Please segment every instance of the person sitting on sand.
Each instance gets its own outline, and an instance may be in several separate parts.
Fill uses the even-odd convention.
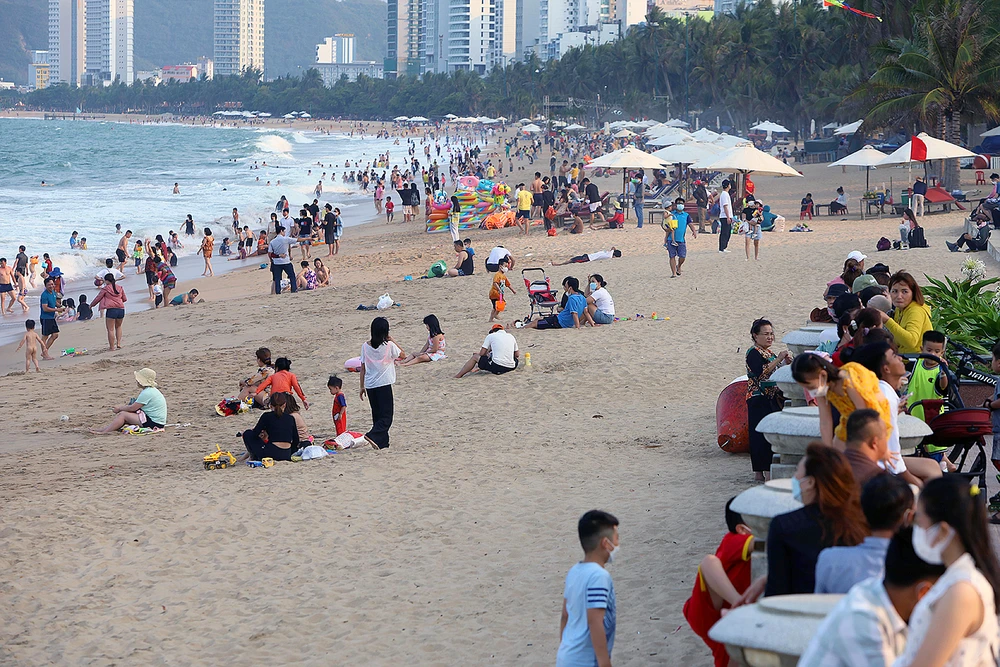
[[[522,328],[537,329],[580,328],[582,322],[587,322],[587,301],[579,289],[579,281],[574,277],[567,277],[563,282],[567,297],[566,304],[558,314],[546,316],[541,316],[537,319],[524,324]],[[514,324],[515,328],[521,328]]]
[[[269,457],[277,461],[290,461],[292,453],[300,447],[300,441],[297,423],[293,416],[285,412],[288,401],[288,394],[284,392],[273,392],[270,401],[270,410],[262,415],[253,429],[244,431],[240,434],[247,449],[246,457],[250,460],[258,460]],[[266,441],[260,436],[266,434]]]
[[[316,283],[318,287],[325,287],[329,286],[330,274],[328,268],[324,264],[321,259],[315,258],[313,263],[316,276]]]
[[[446,346],[445,337],[437,317],[430,313],[422,320],[428,331],[428,339],[417,354],[408,356],[399,362],[399,366],[408,366],[420,363],[436,361],[446,358],[445,350]]]
[[[309,261],[304,260],[300,262],[301,270],[296,276],[297,285],[299,290],[315,290],[318,284],[317,276],[311,267]]]
[[[607,284],[601,274],[592,274],[588,279],[588,286],[585,292],[587,303],[587,319],[594,325],[610,324],[614,322],[615,312],[613,299],[606,288]]]
[[[271,351],[265,347],[261,347],[256,351],[255,355],[258,366],[256,373],[240,381],[240,385],[239,401],[244,400],[251,395],[254,395],[255,402],[259,407],[266,408],[269,403],[269,389],[260,396],[257,395],[257,390],[260,384],[272,375],[275,371],[271,358]]]
[[[196,289],[192,289],[187,293],[181,294],[173,297],[170,301],[170,305],[176,306],[183,305],[190,305],[196,303],[203,302],[196,299],[198,298],[200,292]]]
[[[461,240],[455,240],[453,244],[456,255],[456,259],[455,266],[447,271],[447,276],[453,277],[473,275],[474,271],[473,255],[465,247]]]
[[[310,433],[300,409],[300,407],[291,393],[285,394],[286,402],[285,413],[291,415],[295,421],[300,443],[312,443],[315,439]]]
[[[515,337],[504,329],[502,324],[497,323],[492,325],[489,333],[485,338],[479,352],[473,355],[454,378],[460,378],[476,370],[482,370],[497,375],[506,373],[515,370],[518,366],[520,354]]]
[[[144,368],[134,372],[135,381],[142,390],[135,399],[128,404],[113,407],[112,411],[116,415],[108,425],[101,429],[92,429],[90,433],[99,434],[105,434],[120,431],[126,424],[151,429],[163,429],[167,420],[167,405],[164,397],[157,387],[156,374],[152,369]]]
[[[560,266],[575,263],[582,263],[613,258],[620,258],[623,254],[613,246],[610,250],[596,252],[572,257],[564,262],[552,262],[551,266]]]

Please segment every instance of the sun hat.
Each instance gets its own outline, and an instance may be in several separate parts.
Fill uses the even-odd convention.
[[[863,274],[854,280],[852,287],[852,291],[857,294],[868,287],[878,286],[878,283],[874,276],[867,274]]]
[[[148,368],[144,368],[133,373],[137,382],[140,386],[147,387],[157,387],[156,378],[156,372]]]
[[[49,277],[53,277],[57,278],[62,276],[63,275],[59,267],[54,267],[50,273],[49,272]]]
[[[867,256],[857,250],[854,250],[849,253],[846,260],[854,260],[858,262],[862,262],[867,259]]]

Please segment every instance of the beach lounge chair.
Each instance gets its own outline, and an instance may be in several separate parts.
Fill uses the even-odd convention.
[[[525,284],[531,309],[529,320],[536,315],[552,315],[559,301],[551,286],[551,282],[544,269],[539,267],[521,269],[521,273]]]

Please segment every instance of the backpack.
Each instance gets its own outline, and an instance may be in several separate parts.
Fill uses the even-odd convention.
[[[924,229],[918,226],[911,230],[909,234],[909,246],[912,248],[925,248],[929,246],[925,238]]]
[[[708,213],[713,217],[718,217],[721,213],[721,208],[718,202],[712,205]]]
[[[885,237],[881,237],[878,241],[876,245],[877,251],[886,251],[891,249],[892,245],[889,239]]]

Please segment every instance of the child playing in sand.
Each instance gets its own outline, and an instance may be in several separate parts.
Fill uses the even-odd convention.
[[[72,322],[76,320],[77,312],[73,298],[67,298],[63,300],[62,312],[57,317],[57,321],[64,322]]]
[[[700,563],[691,596],[684,604],[683,613],[691,628],[711,649],[715,667],[726,667],[729,663],[729,657],[724,645],[709,639],[708,631],[721,617],[721,611],[734,605],[749,586],[751,581],[751,556],[753,552],[754,536],[740,514],[732,510],[730,506],[735,498],[731,498],[725,505],[725,518],[728,529],[714,555],[706,555]]]
[[[342,391],[342,380],[338,376],[334,375],[328,379],[328,388],[331,394],[334,398],[332,410],[332,416],[336,431],[336,435],[340,435],[346,431],[347,408],[346,396]]]
[[[799,355],[793,360],[791,368],[793,377],[807,392],[807,398],[813,397],[819,409],[821,438],[823,442],[834,446],[841,451],[845,449],[847,421],[853,410],[867,408],[876,410],[886,425],[887,433],[891,433],[892,427],[889,405],[879,386],[879,381],[874,373],[858,363],[848,362],[838,369],[826,354],[817,352],[806,352]],[[831,405],[840,412],[840,420],[835,431],[832,418]]]
[[[509,256],[505,256],[498,261],[498,269],[494,275],[489,294],[489,298],[493,306],[489,322],[491,323],[497,320],[500,313],[505,309],[504,292],[504,288],[509,289],[512,294],[516,294],[506,276],[510,260]]]
[[[154,274],[152,280],[155,282],[151,285],[151,289],[154,300],[154,308],[159,308],[163,303],[163,287],[160,278],[158,274]]]
[[[222,242],[220,249],[220,256],[228,256],[233,254],[230,243],[230,237],[225,237]]]
[[[391,223],[393,219],[393,213],[395,206],[392,201],[391,197],[386,197],[385,208],[387,223]]]
[[[616,598],[612,579],[606,568],[606,564],[613,561],[620,545],[618,519],[607,512],[592,510],[582,516],[578,523],[578,536],[586,557],[570,569],[565,580],[563,605],[560,626],[560,643],[556,660],[556,665],[610,665],[616,627]]]
[[[25,347],[25,372],[27,373],[30,369],[30,364],[34,364],[37,373],[41,371],[38,362],[38,350],[41,348],[43,356],[48,356],[48,351],[42,339],[35,331],[36,322],[32,319],[28,319],[25,323],[26,332],[21,342],[16,349],[16,351],[21,349],[21,347]]]

